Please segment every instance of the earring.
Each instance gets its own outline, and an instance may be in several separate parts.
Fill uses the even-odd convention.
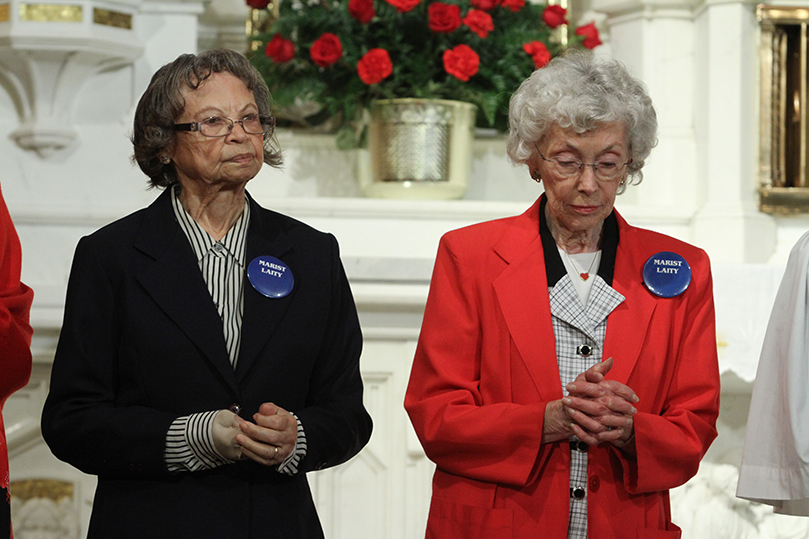
[[[539,170],[537,169],[536,169],[532,171],[530,175],[533,180],[537,182],[541,182],[541,175]]]
[[[171,160],[168,156],[164,155],[161,155],[159,158],[160,162],[164,165],[170,164]]]

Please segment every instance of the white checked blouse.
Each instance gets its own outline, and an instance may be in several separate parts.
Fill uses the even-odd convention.
[[[572,279],[580,279],[579,270],[572,265],[565,264],[544,219],[544,201],[540,208],[540,232],[544,253],[552,322],[556,344],[557,359],[563,393],[567,395],[566,386],[580,374],[603,359],[602,353],[606,335],[607,317],[626,298],[611,287],[618,240],[618,227],[614,215],[609,216],[603,226],[601,255],[595,262],[589,278],[589,287],[577,287]],[[587,539],[588,446],[574,436],[569,439],[571,458],[570,485],[570,509],[567,539]]]
[[[568,274],[549,289],[551,314],[556,344],[556,350],[563,393],[566,385],[574,381],[577,376],[592,366],[602,361],[603,346],[606,334],[607,317],[625,298],[605,283],[601,276],[595,275],[586,309],[582,304]],[[568,539],[587,539],[587,445],[580,441],[575,436],[570,438],[571,464],[570,487],[571,491]]]

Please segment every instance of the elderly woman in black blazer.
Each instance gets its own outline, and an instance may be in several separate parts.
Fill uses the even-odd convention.
[[[281,165],[280,152],[275,148],[267,85],[248,61],[233,51],[211,51],[197,55],[184,55],[157,71],[136,109],[133,139],[135,158],[154,186],[166,189],[153,204],[79,241],[69,281],[63,327],[54,361],[50,393],[43,412],[42,433],[56,456],[99,479],[89,530],[90,538],[306,538],[323,536],[304,472],[340,464],[358,453],[371,436],[371,420],[363,406],[359,362],[362,340],[355,308],[334,237],[259,206],[244,190],[263,164]]]

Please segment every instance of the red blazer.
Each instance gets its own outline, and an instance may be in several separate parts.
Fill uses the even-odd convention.
[[[445,234],[440,244],[405,405],[427,456],[437,464],[426,536],[444,539],[566,538],[568,525],[570,452],[568,442],[540,443],[546,403],[563,397],[557,363],[536,203],[523,215],[472,226]],[[607,377],[629,385],[639,397],[635,419],[637,458],[630,458],[608,444],[589,449],[588,512],[589,539],[679,538],[679,529],[671,523],[668,490],[684,483],[697,472],[699,462],[715,437],[720,392],[710,265],[705,252],[671,237],[632,227],[617,215],[620,235],[612,287],[627,298],[609,315],[603,358],[614,357],[615,365]],[[673,298],[661,298],[646,291],[640,274],[647,258],[660,251],[673,251],[684,257],[692,269],[692,280],[686,292]]]
[[[29,314],[33,296],[32,290],[20,282],[21,266],[21,246],[1,193],[0,196],[0,492],[8,493],[9,479],[8,459],[2,411],[4,403],[13,392],[25,386],[30,377],[32,365],[30,346],[33,331],[29,323]],[[8,507],[3,508],[1,504],[8,504],[7,493],[0,501],[0,522],[5,523]],[[0,528],[0,538],[7,537],[11,532]]]

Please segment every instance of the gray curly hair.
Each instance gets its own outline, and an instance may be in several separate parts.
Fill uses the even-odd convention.
[[[280,167],[283,161],[280,149],[273,135],[274,120],[271,113],[270,92],[266,83],[260,74],[245,57],[235,51],[220,49],[206,51],[199,54],[183,54],[172,62],[161,67],[154,75],[136,108],[132,141],[134,148],[133,160],[149,178],[150,186],[165,188],[177,182],[177,177],[172,163],[162,164],[159,157],[175,140],[174,124],[183,112],[185,101],[182,95],[182,88],[196,89],[213,73],[227,72],[240,79],[253,94],[261,121],[265,128],[264,149],[264,162],[275,167]]]
[[[657,120],[656,113],[644,84],[630,74],[627,68],[617,60],[601,58],[592,53],[572,49],[554,59],[544,67],[537,70],[521,84],[510,100],[507,154],[514,164],[527,164],[537,150],[535,145],[553,124],[565,129],[571,128],[580,133],[591,131],[606,123],[621,122],[625,125],[632,162],[628,167],[628,184],[639,184],[642,180],[642,168],[652,149],[657,143]]]

